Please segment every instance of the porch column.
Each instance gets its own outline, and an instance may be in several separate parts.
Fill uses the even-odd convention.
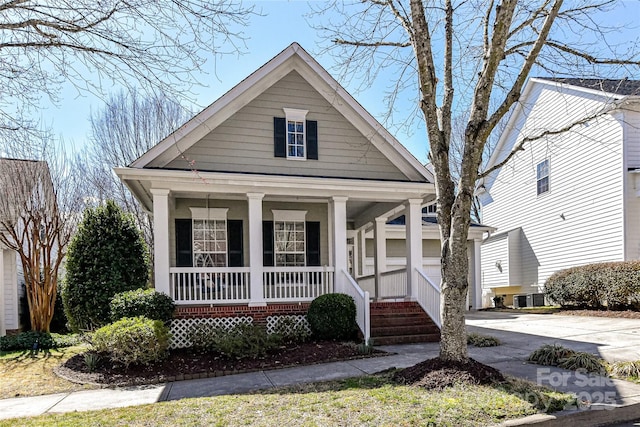
[[[359,264],[358,266],[359,268],[358,272],[359,276],[365,276],[366,264],[366,228],[362,227],[358,232],[356,237],[358,241],[358,250],[359,252],[358,256]]]
[[[265,194],[259,193],[247,193],[249,225],[249,241],[250,248],[249,255],[250,277],[250,299],[249,306],[266,306],[266,302],[264,298],[263,277],[263,248],[262,221],[263,217],[262,210],[262,200]]]
[[[406,205],[405,223],[406,233],[406,250],[407,258],[406,262],[407,272],[407,297],[415,298],[414,291],[416,280],[416,269],[423,270],[422,241],[422,210],[421,212],[422,199],[408,199]]]
[[[343,196],[333,196],[330,203],[333,229],[332,238],[334,247],[333,254],[333,263],[335,270],[335,290],[339,292],[346,287],[344,282],[344,278],[342,271],[347,271],[348,267],[347,234],[346,202],[348,198]]]
[[[375,285],[375,295],[376,299],[380,299],[381,274],[387,270],[386,262],[387,258],[386,251],[386,234],[385,236],[387,217],[375,217],[374,234],[374,263]]]
[[[156,291],[171,295],[170,290],[170,270],[169,247],[169,198],[170,190],[166,189],[150,189],[153,196],[153,222],[154,244],[154,284]]]
[[[473,239],[472,250],[471,258],[472,262],[469,268],[471,274],[471,278],[469,300],[469,305],[471,305],[473,310],[477,310],[482,308],[482,296],[481,263],[481,251],[482,239]]]

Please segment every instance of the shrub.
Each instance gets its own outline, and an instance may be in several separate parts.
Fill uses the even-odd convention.
[[[127,367],[131,364],[148,364],[159,361],[166,357],[169,344],[169,329],[162,321],[148,319],[144,317],[135,317],[131,318],[125,318],[101,328],[94,332],[92,342],[96,351],[109,353],[111,360]]]
[[[535,351],[529,356],[528,361],[541,365],[558,366],[562,359],[564,359],[575,354],[575,351],[557,344],[545,344]]]
[[[608,368],[611,375],[622,378],[633,379],[637,380],[640,379],[640,361],[628,361],[624,362],[618,362],[610,364]]]
[[[157,292],[152,289],[137,289],[135,290],[122,292],[115,295],[110,302],[110,317],[113,322],[125,317],[134,317],[143,316],[155,320],[160,320],[167,324],[172,320],[175,307],[173,300],[166,294]]]
[[[565,369],[572,370],[583,370],[594,373],[603,374],[606,372],[606,368],[603,362],[603,360],[589,353],[583,352],[576,352],[563,359],[560,360],[558,366]]]
[[[640,261],[627,261],[584,265],[559,271],[550,276],[545,283],[545,294],[552,300],[565,307],[570,306],[600,308],[606,305],[610,309],[623,308],[636,303],[640,298]]]
[[[192,327],[188,333],[188,338],[191,342],[193,347],[199,350],[209,352],[216,352],[230,358],[242,359],[243,358],[255,358],[263,356],[275,348],[280,344],[281,340],[279,336],[274,334],[268,335],[266,329],[262,326],[246,322],[241,322],[229,328],[204,324],[200,324]]]
[[[114,295],[120,292],[146,287],[149,273],[147,247],[131,216],[125,213],[112,201],[108,201],[106,205],[85,210],[82,221],[77,232],[69,245],[66,264],[66,273],[62,296],[65,311],[71,330],[92,329],[105,325],[110,321],[109,304]]]
[[[313,300],[308,310],[307,317],[313,335],[320,339],[349,339],[353,337],[356,330],[356,307],[352,297],[344,294],[325,294]]]
[[[476,347],[490,347],[502,345],[501,344],[500,340],[496,338],[491,336],[474,333],[469,333],[467,336],[467,344],[472,345]]]

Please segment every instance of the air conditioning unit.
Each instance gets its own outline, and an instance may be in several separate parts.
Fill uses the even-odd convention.
[[[527,295],[514,295],[513,300],[513,304],[514,308],[518,308],[527,307]]]
[[[544,294],[542,293],[536,293],[534,294],[528,294],[526,297],[526,306],[529,307],[538,307],[543,306],[545,305],[545,301]]]

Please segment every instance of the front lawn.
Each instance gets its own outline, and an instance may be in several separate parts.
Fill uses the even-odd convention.
[[[394,384],[391,373],[379,375],[265,391],[252,394],[190,399],[117,409],[43,416],[1,421],[0,427],[17,425],[32,426],[62,425],[83,427],[94,425],[128,426],[169,425],[173,426],[196,425],[229,426],[249,425],[254,426],[402,426],[415,425],[472,426],[493,424],[539,412],[531,401],[539,400],[542,408],[549,398],[562,398],[554,404],[561,406],[572,401],[569,396],[546,392],[540,393],[538,387],[511,378],[503,385],[489,386],[461,385],[447,388],[441,391],[427,390],[420,387]]]
[[[74,355],[87,350],[83,345],[65,348],[46,350],[33,354],[29,351],[0,352],[0,399],[48,394],[73,391],[90,388],[89,386],[78,385],[62,379],[55,374],[52,369],[64,362]]]

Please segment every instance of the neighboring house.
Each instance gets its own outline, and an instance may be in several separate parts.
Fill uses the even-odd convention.
[[[355,278],[374,271],[372,292],[397,299],[418,301],[438,325],[440,320],[438,282],[432,283],[423,269],[422,208],[436,197],[432,175],[307,53],[295,42],[126,168],[114,169],[145,208],[153,213],[155,288],[172,296],[178,306],[173,334],[180,335],[199,317],[227,325],[248,317],[271,326],[279,315],[303,316],[311,300],[324,293],[341,292],[354,296],[358,309],[358,323],[365,338],[369,338],[369,298]],[[406,268],[386,276],[386,222],[404,214],[408,222],[395,237],[403,240]],[[381,249],[372,269],[363,271],[356,255],[363,252],[369,234]],[[478,236],[477,244],[470,243],[472,251],[480,248]],[[357,274],[352,268],[359,263]]]
[[[46,162],[37,161],[0,158],[0,233],[7,233],[2,223],[16,221],[29,197],[37,197],[36,194],[41,194],[35,186],[50,185],[50,179]],[[23,295],[23,287],[24,279],[21,262],[17,252],[8,248],[0,240],[0,336],[18,332],[21,327],[20,322],[20,299]]]
[[[487,166],[497,165],[524,138],[543,136],[528,143],[504,166],[479,185],[484,221],[498,228],[482,245],[482,279],[485,306],[490,305],[493,295],[506,295],[505,303],[512,304],[514,295],[542,293],[545,281],[551,274],[564,268],[598,262],[631,260],[640,259],[640,81],[621,80],[559,79],[532,78],[526,85],[518,105],[510,119]]]

